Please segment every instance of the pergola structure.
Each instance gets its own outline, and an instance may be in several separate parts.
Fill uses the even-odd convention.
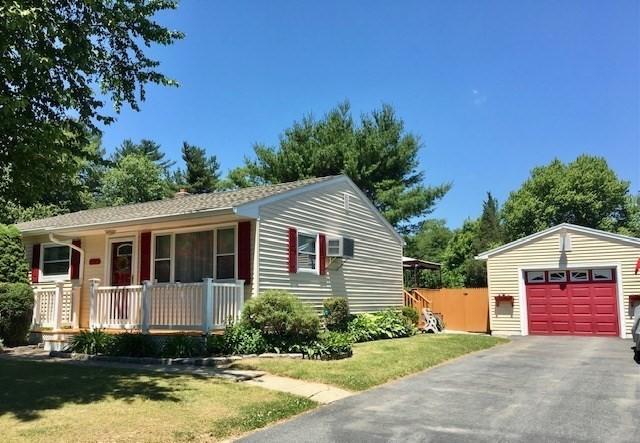
[[[440,283],[442,282],[441,273],[441,264],[424,260],[403,256],[402,259],[403,266],[403,270],[413,272],[413,277],[414,287],[419,287],[418,280],[419,271],[426,270],[434,271],[438,271]]]

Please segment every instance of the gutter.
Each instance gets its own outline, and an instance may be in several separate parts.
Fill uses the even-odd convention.
[[[79,230],[94,230],[114,228],[122,226],[134,226],[147,223],[172,221],[184,219],[199,218],[215,215],[235,214],[234,208],[228,208],[219,208],[212,210],[198,211],[183,213],[127,219],[114,222],[93,223],[60,227],[47,227],[27,229],[21,229],[17,225],[23,236],[29,236],[47,234],[54,232],[60,233],[69,232],[76,232]]]

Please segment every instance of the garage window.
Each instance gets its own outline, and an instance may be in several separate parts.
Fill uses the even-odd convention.
[[[581,271],[571,271],[570,274],[570,280],[578,282],[579,281],[588,281],[589,279],[588,272],[585,270]]]
[[[603,269],[599,270],[595,269],[593,270],[592,271],[592,277],[594,281],[611,281],[613,277],[612,276],[612,270],[610,269]]]
[[[549,282],[566,282],[567,278],[566,271],[550,271],[549,274]]]
[[[545,275],[544,271],[530,271],[526,273],[527,275],[527,282],[530,283],[544,283],[545,281]]]

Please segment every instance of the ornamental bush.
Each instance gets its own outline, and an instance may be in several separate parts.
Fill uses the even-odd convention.
[[[305,355],[310,359],[327,359],[347,357],[352,355],[352,349],[353,339],[350,334],[331,331],[325,331],[319,335],[318,340],[304,346],[302,350]]]
[[[325,299],[323,304],[324,308],[323,312],[324,316],[325,327],[331,331],[339,331],[343,332],[347,330],[348,323],[350,318],[348,299],[345,297],[334,297]]]
[[[199,337],[195,337],[183,334],[172,336],[167,338],[162,348],[162,356],[170,358],[185,358],[196,357],[204,355],[205,351],[203,343]]]
[[[20,233],[16,227],[0,224],[0,282],[5,283],[28,283],[28,267],[25,256],[25,252]]]
[[[0,337],[7,346],[14,346],[22,344],[26,342],[31,320],[34,300],[33,290],[27,283],[0,283]]]
[[[319,334],[320,320],[311,308],[304,304],[295,296],[285,291],[270,290],[247,302],[242,312],[242,322],[251,327],[260,331],[267,343],[280,349],[295,343],[305,343],[315,340]]]
[[[260,354],[268,351],[268,346],[261,332],[247,324],[241,322],[235,325],[227,325],[223,335],[211,335],[207,337],[207,353],[215,355],[246,354]]]
[[[419,321],[419,315],[418,311],[414,308],[410,306],[404,306],[401,311],[403,316],[408,322],[410,322],[415,326],[417,326]]]
[[[416,329],[412,321],[406,318],[401,310],[393,309],[388,309],[383,311],[372,313],[358,314],[349,322],[348,331],[355,342],[362,342],[381,339],[407,337],[415,334]]]
[[[119,334],[113,336],[112,342],[110,347],[107,351],[110,355],[133,357],[156,357],[159,353],[159,347],[153,337],[147,334],[126,332]]]
[[[108,354],[113,348],[113,344],[114,340],[113,336],[100,330],[95,330],[93,331],[82,331],[70,338],[69,350],[73,352],[96,355],[97,354]]]

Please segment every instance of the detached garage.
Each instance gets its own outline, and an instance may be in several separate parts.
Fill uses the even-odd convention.
[[[640,263],[640,239],[570,224],[561,224],[481,254],[476,257],[487,261],[491,331],[495,334],[518,335],[568,335],[629,337],[633,320],[633,309],[636,303],[640,303],[640,278],[637,268]]]

